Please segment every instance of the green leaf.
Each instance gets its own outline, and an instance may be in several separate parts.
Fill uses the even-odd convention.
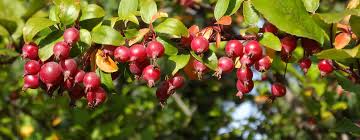
[[[216,20],[219,20],[226,12],[228,8],[230,0],[218,0],[215,6],[214,11],[214,15]]]
[[[218,61],[216,54],[211,50],[210,50],[206,52],[202,57],[198,55],[193,51],[190,51],[190,53],[194,58],[203,63],[209,68],[210,68],[210,69],[215,71],[217,67]]]
[[[173,18],[168,18],[163,22],[159,24],[159,25],[155,27],[155,31],[161,33],[163,33],[175,36],[176,38],[180,38],[182,36],[187,36],[189,35],[188,31],[186,27],[180,20]]]
[[[321,27],[314,21],[306,10],[301,0],[252,0],[252,3],[257,10],[270,22],[281,30],[291,34],[312,39],[313,39],[323,44],[325,36],[325,33]]]
[[[315,12],[319,7],[320,0],[302,0],[307,11],[312,13],[316,13]]]
[[[119,32],[112,28],[108,26],[101,26],[94,28],[94,29],[91,33],[92,41],[99,44],[112,45],[116,46],[123,45],[125,43],[124,39]]]
[[[334,131],[344,133],[351,133],[357,135],[359,135],[360,133],[360,127],[353,122],[347,118],[344,118],[339,121],[337,121],[335,126],[337,126],[331,130]]]
[[[44,62],[45,61],[49,59],[53,54],[53,46],[58,42],[63,40],[62,32],[58,31],[59,32],[54,32],[50,34],[43,39],[39,42],[39,46],[43,46],[43,47],[39,49],[39,56],[40,60]]]
[[[360,16],[360,9],[346,9],[345,11],[334,13],[321,13],[317,14],[320,18],[321,19],[325,22],[329,24],[331,23],[335,23],[339,22],[347,16],[350,15],[356,15]]]
[[[6,56],[11,57],[19,56],[20,54],[14,50],[9,49],[5,48],[0,48],[0,56],[2,57]]]
[[[168,39],[167,39],[163,37],[159,36],[155,39],[160,42],[164,45],[165,50],[165,54],[170,56],[173,55],[177,55],[178,51],[178,50],[175,46],[175,44]]]
[[[80,29],[80,42],[82,42],[88,45],[89,46],[91,46],[91,34],[88,30],[84,29]]]
[[[55,24],[56,24],[56,22],[45,18],[30,18],[26,23],[23,29],[23,34],[25,42],[31,42],[33,38],[38,32]]]
[[[135,15],[136,12],[138,7],[138,0],[121,0],[119,6],[118,10],[118,14],[119,18],[124,20],[128,20],[129,17]]]
[[[115,92],[115,86],[114,86],[112,78],[110,73],[106,73],[102,71],[98,68],[96,71],[96,72],[99,76],[101,80],[102,87],[104,87],[106,91],[112,93],[110,92]]]
[[[150,24],[151,21],[154,14],[155,15],[157,12],[157,6],[154,0],[141,0],[140,3],[140,12],[142,20],[146,23]]]
[[[360,23],[359,25],[360,21],[360,16],[351,16],[350,21],[349,20],[351,28],[352,32],[354,32],[358,38],[359,36],[360,38]]]
[[[316,54],[317,58],[320,59],[326,59],[339,60],[343,60],[349,58],[351,58],[351,56],[343,49],[338,50],[338,49],[333,48],[331,49],[324,50],[319,53]]]
[[[190,55],[188,54],[183,54],[179,55],[174,55],[169,57],[168,59],[171,61],[175,62],[175,67],[172,72],[172,75],[176,74],[179,70],[185,67],[188,63],[190,59]]]
[[[245,23],[251,25],[255,25],[257,24],[259,20],[259,16],[253,8],[251,2],[252,1],[245,1],[243,5],[243,11],[244,19]]]
[[[228,5],[227,11],[226,11],[225,15],[232,15],[237,12],[237,11],[240,7],[244,0],[230,0],[230,1]]]
[[[80,21],[81,21],[89,19],[97,18],[101,18],[105,16],[105,12],[103,8],[95,4],[89,4],[89,5],[82,7],[81,12],[82,10],[82,16],[81,14]]]
[[[74,23],[78,17],[80,12],[80,2],[78,2],[74,0],[55,0],[54,2],[56,6],[56,14],[59,18],[61,23],[65,25],[70,25]]]
[[[5,36],[9,36],[9,33],[6,28],[1,25],[0,26],[0,36],[7,37]]]
[[[265,32],[259,42],[266,47],[267,47],[276,51],[281,51],[281,43],[279,38],[273,34],[269,32]]]

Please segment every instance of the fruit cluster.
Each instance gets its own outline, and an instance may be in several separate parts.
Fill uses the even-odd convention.
[[[107,96],[105,90],[101,86],[101,82],[99,76],[97,76],[95,72],[84,72],[82,69],[78,68],[77,61],[73,58],[69,58],[71,46],[79,40],[79,33],[78,29],[74,28],[70,28],[64,31],[63,36],[64,40],[56,43],[53,47],[53,58],[44,62],[39,60],[38,51],[38,47],[36,44],[32,43],[25,44],[22,49],[22,56],[24,59],[28,59],[24,67],[24,84],[23,88],[24,90],[28,88],[35,89],[39,87],[46,90],[50,95],[57,89],[59,93],[61,93],[66,90],[69,94],[71,100],[71,104],[74,105],[74,101],[78,100],[86,95],[88,102],[88,107],[95,107],[99,105],[105,101]]]
[[[96,107],[105,101],[107,97],[106,91],[101,86],[101,82],[100,78],[93,70],[88,72],[78,67],[77,62],[81,61],[74,58],[69,58],[71,46],[79,40],[79,30],[73,27],[66,29],[63,36],[64,40],[53,45],[53,57],[45,62],[40,61],[38,55],[38,46],[33,43],[25,44],[22,49],[22,57],[28,59],[25,65],[24,75],[24,89],[30,88],[35,89],[39,87],[44,89],[50,94],[57,89],[61,93],[67,90],[72,104],[81,98],[86,97],[89,107]],[[227,42],[224,49],[225,55],[218,59],[217,67],[213,75],[221,80],[222,75],[233,71],[237,61],[240,65],[236,72],[237,80],[236,85],[238,92],[236,96],[242,98],[244,94],[251,92],[254,87],[253,76],[253,69],[260,72],[264,72],[270,69],[272,61],[271,57],[266,55],[258,41],[253,39],[247,40],[240,40],[232,39]],[[105,58],[109,57],[128,66],[130,73],[134,75],[136,79],[145,81],[149,87],[153,87],[161,78],[161,71],[157,63],[157,59],[163,56],[165,51],[163,44],[156,40],[156,35],[152,33],[153,37],[149,40],[145,39],[141,44],[134,44],[129,47],[125,46],[104,46],[101,48],[96,48],[96,50],[102,50],[101,57]],[[156,91],[156,96],[161,104],[165,104],[167,99],[178,89],[184,85],[185,79],[179,72],[173,76],[160,83]],[[187,46],[197,55],[202,56],[209,50],[209,37],[205,37],[203,33],[198,32],[196,33],[191,33],[189,37],[183,37],[181,40],[182,45]],[[312,63],[309,57],[315,53],[321,51],[320,44],[313,40],[302,38],[301,42],[304,49],[304,57],[298,62],[301,69],[306,73]],[[287,63],[292,58],[292,54],[296,47],[298,38],[291,35],[284,35],[280,37],[281,39],[281,50],[280,55],[282,60]],[[208,72],[209,68],[203,63],[195,59],[191,59],[190,64],[192,70],[200,80],[204,73]],[[284,84],[274,81],[271,86],[272,98],[284,96],[287,93]],[[335,69],[331,60],[320,60],[318,66],[322,76],[329,74]],[[279,30],[273,25],[267,22],[262,28],[262,32],[270,32],[277,35]],[[220,34],[221,30],[215,26],[211,27]],[[221,40],[221,35],[216,37]]]

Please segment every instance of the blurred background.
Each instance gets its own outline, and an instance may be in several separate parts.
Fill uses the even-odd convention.
[[[338,73],[322,79],[315,64],[310,68],[308,73],[305,77],[296,64],[289,64],[286,77],[288,91],[285,97],[277,99],[272,103],[267,102],[269,94],[270,83],[259,73],[255,72],[255,88],[240,101],[236,95],[236,73],[228,74],[219,81],[207,74],[202,81],[187,79],[184,87],[176,92],[168,101],[164,109],[159,105],[155,95],[155,88],[148,88],[144,83],[123,81],[121,77],[115,80],[117,93],[109,93],[107,102],[95,109],[88,109],[85,99],[76,102],[76,107],[70,107],[67,95],[51,97],[47,96],[42,90],[30,90],[22,91],[23,80],[23,67],[24,61],[19,56],[23,44],[22,33],[22,28],[29,17],[46,17],[52,2],[48,0],[0,0],[0,139],[28,139],[32,140],[85,139],[178,139],[289,139],[356,139],[360,134],[360,117],[360,94],[353,92],[347,92],[343,90],[336,80]],[[157,0],[158,9],[167,12],[169,16],[179,18],[189,27],[194,24],[204,27],[214,22],[212,8],[217,0],[196,0],[190,5],[180,5],[185,0]],[[346,6],[346,0],[321,0],[318,12],[332,12],[343,11]],[[107,18],[117,15],[119,0],[89,0],[88,3],[95,3],[104,8]],[[234,16],[233,31],[238,32],[249,27],[242,21],[241,10]],[[277,76],[282,75],[284,70],[284,64],[279,61],[274,61],[271,72]],[[349,82],[345,77],[342,82]],[[303,51],[297,49],[297,54]],[[272,77],[272,74],[266,75]]]

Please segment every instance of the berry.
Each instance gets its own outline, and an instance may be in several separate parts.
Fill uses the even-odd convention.
[[[114,51],[114,57],[116,61],[124,63],[125,62],[129,61],[130,57],[130,52],[129,48],[128,48],[124,46],[121,46],[117,47]]]
[[[73,59],[66,59],[61,61],[60,60],[60,65],[62,69],[64,74],[64,78],[65,80],[69,78],[70,76],[74,76],[76,74],[77,70],[77,64],[75,60]]]
[[[58,63],[54,62],[46,62],[41,68],[40,73],[39,71],[40,79],[47,87],[47,91],[48,90],[53,86],[56,85],[62,81],[62,71],[61,67]]]
[[[65,30],[63,35],[64,39],[65,42],[69,44],[72,44],[76,42],[80,39],[80,34],[79,30],[75,29],[77,28],[71,27],[73,28],[69,28]]]
[[[75,83],[79,83],[83,82],[84,76],[85,76],[85,72],[82,70],[77,70],[77,71],[74,78],[74,83],[77,84]]]
[[[71,90],[69,89],[73,88],[74,84],[74,79],[70,78],[66,79],[61,85],[61,87],[67,90]]]
[[[170,90],[181,88],[184,84],[185,79],[184,78],[183,76],[176,74],[176,75],[169,79],[168,81],[170,86],[169,89]]]
[[[286,90],[285,86],[281,85],[283,84],[278,83],[274,83],[271,87],[272,96],[277,97],[281,97],[285,95],[286,94]]]
[[[99,77],[97,76],[95,72],[89,72],[84,75],[83,83],[85,87],[85,91],[86,93],[89,89],[92,90],[97,88],[100,87],[101,82]]]
[[[152,41],[148,43],[147,46],[146,50],[147,56],[148,57],[154,59],[158,58],[162,56],[163,56],[165,50],[163,44],[159,43],[161,42],[156,41]]]
[[[170,96],[171,95],[176,91],[172,90],[169,90],[170,87],[169,82],[165,81],[164,83],[163,81],[157,89],[156,92],[156,96],[162,106],[166,103],[166,101]]]
[[[32,75],[36,74],[40,71],[41,65],[38,61],[32,60],[31,60],[27,62],[26,63],[24,66],[24,74],[27,75],[27,74]]]
[[[243,46],[241,42],[237,40],[232,40],[228,41],[225,47],[225,52],[228,57],[241,57],[243,54]]]
[[[191,42],[191,49],[197,54],[201,54],[205,52],[209,49],[209,43],[207,39],[202,36],[200,36],[193,38],[193,40]]]
[[[251,80],[247,82],[247,84],[244,83],[246,82],[240,81],[242,80],[237,80],[236,86],[238,91],[236,95],[237,96],[241,99],[242,99],[243,95],[248,93],[253,89],[254,85],[253,81]]]
[[[298,62],[300,67],[304,73],[305,74],[306,74],[311,65],[312,62],[311,61],[309,58],[302,58],[302,59],[298,61],[300,62]]]
[[[219,58],[218,62],[218,66],[216,71],[214,75],[220,79],[222,74],[223,73],[227,73],[232,71],[234,67],[234,64],[232,59],[228,57],[222,57],[220,58]]]
[[[240,80],[244,82],[247,81],[251,81],[253,76],[253,73],[249,67],[245,66],[246,67],[243,67],[237,70],[237,73],[236,73],[238,80]]]
[[[146,50],[144,46],[139,44],[134,44],[136,45],[132,45],[129,50],[130,54],[129,52],[130,56],[130,61],[134,61],[141,62],[145,60],[146,58]]]
[[[24,77],[24,81],[23,90],[25,90],[29,88],[31,89],[35,89],[39,87],[39,80],[38,75],[27,75],[25,76]]]
[[[97,88],[96,90],[87,92],[87,95],[88,107],[93,108],[101,104],[106,100],[107,96],[105,90],[101,87]]]
[[[103,88],[99,87],[96,92],[95,101],[95,107],[103,103],[103,101],[104,103],[107,97],[105,90]]]
[[[305,51],[309,54],[313,54],[321,51],[322,50],[321,46],[317,41],[310,39],[306,38],[302,38],[301,40],[301,44]]]
[[[84,90],[82,86],[78,85],[75,85],[74,87],[70,89],[69,95],[71,99],[72,100],[76,100],[80,99],[85,96]]]
[[[264,56],[264,57],[260,59],[260,60],[255,63],[255,65],[254,65],[256,70],[260,72],[263,72],[269,69],[270,69],[272,61],[271,63],[271,60],[269,56]]]
[[[24,44],[23,48],[22,49],[22,56],[23,58],[27,58],[33,60],[37,60],[38,58],[38,47],[37,45],[33,43],[28,43],[30,44]]]
[[[247,55],[243,55],[240,60],[240,62],[242,65],[249,66],[253,65],[255,61],[254,59]]]
[[[282,50],[286,52],[284,53],[290,54],[295,50],[296,46],[297,39],[293,36],[287,36],[281,39]]]
[[[129,65],[129,69],[132,74],[133,74],[137,77],[139,77],[142,73],[143,69],[150,64],[149,61],[145,60],[147,61],[139,62],[131,62]]]
[[[142,74],[143,79],[147,82],[149,87],[151,87],[155,85],[155,81],[159,80],[160,78],[161,72],[160,74],[160,69],[153,66],[153,65],[149,65],[143,69]]]
[[[114,56],[114,52],[117,47],[115,46],[109,45],[105,45],[103,48],[103,53],[104,53],[109,56]]]
[[[71,48],[70,47],[67,43],[63,42],[59,42],[55,44],[53,48],[53,52],[56,59],[60,59],[61,60],[68,58],[70,53]]]
[[[205,73],[207,69],[207,66],[205,65],[201,62],[195,59],[194,59],[192,63],[193,69],[194,67],[195,72],[198,76],[198,79],[202,79],[203,72],[204,73]]]
[[[324,76],[330,73],[334,70],[331,60],[325,59],[321,60],[320,60],[318,64],[318,67],[320,71],[322,77],[323,76]]]
[[[263,26],[263,31],[266,32],[270,32],[274,34],[276,34],[278,31],[277,27],[272,24],[268,22],[266,22]]]
[[[249,56],[251,59],[255,61],[260,59],[262,56],[262,49],[260,45],[257,41],[253,40],[251,41],[250,41],[245,45],[244,50],[244,54]]]

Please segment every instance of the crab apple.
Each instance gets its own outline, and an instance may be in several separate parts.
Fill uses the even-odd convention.
[[[166,103],[166,101],[170,96],[171,95],[176,91],[172,90],[169,90],[170,86],[169,82],[165,81],[163,82],[159,85],[159,86],[156,91],[156,96],[162,106]]]
[[[321,76],[324,76],[330,73],[334,70],[332,63],[332,61],[327,59],[322,59],[324,60],[320,60],[318,64],[318,69],[320,70]]]
[[[272,24],[268,22],[266,22],[263,26],[263,31],[266,32],[270,32],[274,34],[276,34],[278,32],[278,28]]]
[[[88,103],[88,107],[93,108],[101,104],[106,100],[107,96],[105,90],[101,87],[99,87],[92,91],[88,91],[86,94],[86,96]]]
[[[161,57],[164,55],[164,51],[165,51],[163,44],[157,41],[152,41],[148,42],[146,49],[147,58],[148,57],[154,59]]]
[[[243,54],[243,46],[241,42],[237,40],[232,40],[228,41],[225,47],[225,52],[228,57],[241,57]]]
[[[149,65],[143,69],[142,74],[143,79],[146,81],[149,87],[153,87],[154,86],[156,81],[160,79],[161,74],[160,69],[152,65]]]
[[[46,83],[47,90],[48,90],[53,86],[58,84],[63,80],[62,69],[60,65],[58,63],[54,62],[46,62],[41,68],[40,72],[39,73],[40,79],[45,85]]]
[[[305,74],[306,74],[312,63],[310,59],[308,58],[304,58],[300,59],[298,63],[300,67],[304,73]]]
[[[94,105],[95,107],[103,103],[103,101],[104,103],[107,97],[107,95],[105,91],[102,87],[99,87],[95,92],[96,94],[95,99],[95,103]]]
[[[241,99],[242,99],[243,95],[248,93],[253,89],[254,85],[253,81],[251,80],[247,82],[247,84],[244,83],[246,82],[240,81],[242,80],[237,80],[236,86],[238,91],[236,95],[237,96]]]
[[[84,76],[85,76],[85,72],[82,70],[78,69],[74,77],[74,83],[77,84],[75,83],[79,83],[83,82]]]
[[[252,40],[248,42],[247,43],[244,47],[244,55],[246,55],[253,59],[254,61],[259,60],[262,56],[262,49],[259,43],[260,42],[254,41],[256,40]]]
[[[244,66],[238,69],[236,74],[239,81],[240,80],[244,82],[253,80],[252,79],[253,75],[253,74],[252,70],[248,67],[246,66]]]
[[[79,30],[74,27],[70,27],[72,28],[69,28],[65,30],[63,35],[64,39],[65,42],[69,44],[72,44],[76,42],[80,39],[80,34]]]
[[[207,39],[205,37],[201,36],[198,36],[194,38],[193,39],[191,42],[191,49],[197,54],[201,54],[205,52],[209,49],[209,43]]]
[[[24,77],[24,81],[23,90],[25,90],[29,88],[31,89],[35,89],[39,87],[39,80],[38,75],[25,75]]]
[[[29,44],[24,44],[23,48],[22,49],[22,56],[23,58],[27,58],[33,60],[37,60],[38,58],[38,46],[34,43],[27,43]]]
[[[71,100],[76,100],[80,99],[85,96],[84,88],[81,86],[77,84],[69,90],[69,95]]]
[[[105,45],[102,50],[103,50],[104,53],[109,56],[114,56],[114,52],[117,47],[115,46],[109,45]]]
[[[219,58],[218,62],[218,66],[216,71],[214,75],[220,79],[223,72],[224,73],[228,73],[232,71],[234,67],[234,63],[232,59],[228,57],[222,57],[220,58]]]
[[[89,90],[98,89],[96,88],[100,87],[101,81],[99,77],[100,76],[97,76],[95,72],[89,72],[84,75],[83,83],[85,87],[85,92],[87,92]]]
[[[138,44],[134,44],[136,45],[132,45],[129,49],[130,55],[130,61],[135,62],[133,61],[141,62],[145,60],[146,58],[146,50],[144,46],[145,45]]]
[[[286,94],[286,90],[285,86],[279,83],[275,83],[271,85],[271,90],[272,96],[277,97],[281,97],[285,95]]]
[[[29,61],[25,63],[24,68],[24,74],[26,75],[30,74],[28,75],[33,75],[38,73],[40,71],[41,65],[39,62],[40,61],[30,60]]]
[[[130,72],[136,76],[137,77],[139,77],[142,73],[143,69],[151,63],[147,60],[146,61],[140,62],[132,62],[129,64],[129,68]]]
[[[296,44],[297,40],[296,37],[289,35],[290,36],[285,36],[285,37],[281,39],[282,50],[286,51],[285,52],[285,53],[290,54],[296,49]]]
[[[192,5],[194,1],[195,0],[178,0],[178,1],[181,6],[188,7]]]
[[[73,88],[74,84],[74,79],[70,78],[67,79],[63,82],[61,83],[61,87],[67,90],[71,90],[69,89]]]
[[[255,60],[249,56],[247,55],[243,55],[240,59],[240,61],[241,65],[250,66],[252,66],[254,64]]]
[[[185,78],[182,76],[178,74],[175,75],[169,79],[166,81],[168,81],[170,86],[169,89],[170,90],[181,88],[184,84]]]
[[[194,59],[192,63],[193,68],[193,70],[194,68],[196,75],[197,73],[198,79],[202,79],[202,76],[207,70],[208,69],[206,65],[199,61],[195,59]]]
[[[74,76],[76,74],[77,70],[77,64],[75,60],[71,58],[72,59],[68,59],[62,60],[60,61],[60,65],[62,69],[64,76],[65,81],[67,79],[71,76]]]
[[[125,62],[129,61],[130,57],[130,52],[129,48],[128,48],[125,46],[121,46],[117,47],[114,51],[114,57],[116,61],[124,63]]]
[[[65,59],[69,57],[71,48],[67,43],[63,42],[59,42],[55,44],[53,48],[53,52],[55,57],[55,59],[61,60]]]
[[[322,49],[320,43],[319,43],[316,41],[311,39],[305,38],[301,38],[301,44],[305,51],[309,54],[313,54],[321,51]]]
[[[268,56],[264,56],[264,57],[257,61],[254,66],[257,71],[262,72],[266,71],[266,70],[270,69],[271,65],[272,61],[271,63],[271,58]]]

